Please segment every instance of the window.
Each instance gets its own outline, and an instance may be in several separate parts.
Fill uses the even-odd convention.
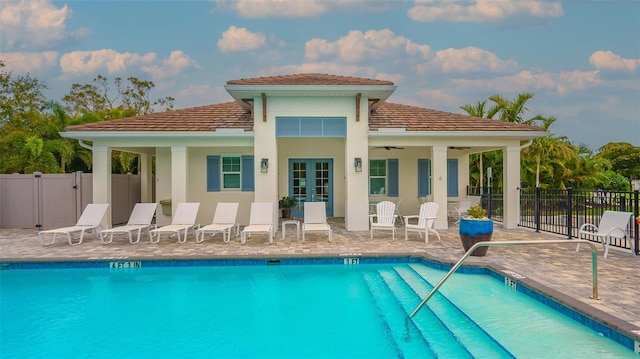
[[[390,159],[384,160],[369,160],[369,194],[374,195],[386,195],[390,197],[398,197],[398,159]]]
[[[370,194],[386,194],[386,160],[370,160],[369,171],[369,182]]]
[[[241,161],[240,157],[222,157],[222,187],[225,189],[240,189],[241,171]]]
[[[207,160],[206,164],[207,168],[207,192],[218,192],[222,189],[231,190],[254,191],[254,156],[207,156]]]

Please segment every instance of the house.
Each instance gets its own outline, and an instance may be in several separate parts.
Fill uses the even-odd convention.
[[[111,153],[113,149],[137,153],[140,157],[142,185],[142,201],[152,201],[152,158],[155,157],[155,199],[170,199],[174,208],[180,202],[201,202],[198,223],[210,222],[217,202],[240,202],[239,223],[248,223],[250,203],[254,201],[277,202],[279,198],[289,195],[302,201],[326,201],[328,216],[343,217],[348,231],[368,230],[369,198],[402,198],[401,211],[405,214],[417,213],[419,196],[429,195],[441,205],[435,228],[447,228],[447,201],[464,197],[469,180],[469,154],[499,149],[504,153],[504,228],[516,228],[519,218],[520,152],[529,140],[546,135],[542,128],[527,125],[473,117],[394,103],[387,101],[397,88],[391,81],[311,73],[298,74],[230,80],[224,87],[235,101],[204,106],[68,127],[62,136],[76,139],[93,151],[93,202],[111,203]],[[171,217],[158,211],[157,224],[170,223]]]

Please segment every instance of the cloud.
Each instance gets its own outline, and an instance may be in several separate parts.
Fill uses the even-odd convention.
[[[317,16],[331,12],[334,13],[350,13],[379,12],[392,11],[404,7],[406,1],[390,0],[377,0],[375,1],[367,0],[288,0],[215,0],[216,8],[222,10],[229,10],[237,13],[239,17],[248,18],[304,18]]]
[[[323,39],[313,39],[306,42],[305,47],[305,56],[307,60],[313,61],[325,58],[336,58],[342,61],[353,63],[369,60],[377,61],[385,59],[393,59],[410,57],[423,59],[428,57],[430,52],[430,47],[427,45],[422,45],[414,43],[406,37],[396,35],[390,30],[385,29],[381,30],[370,30],[364,33],[360,31],[351,31],[345,36],[335,42],[331,43]]]
[[[6,67],[6,70],[13,72],[24,74],[26,73],[37,72],[41,70],[55,66],[58,58],[58,53],[54,51],[47,51],[43,52],[38,52],[34,53],[24,52],[2,53],[0,57],[5,63]]]
[[[415,66],[415,70],[421,75],[432,69],[437,69],[444,73],[458,73],[481,72],[487,71],[492,72],[501,72],[515,70],[518,66],[517,62],[513,60],[502,61],[496,54],[476,47],[468,47],[463,49],[455,49],[451,48],[443,50],[437,51],[434,59],[427,63]]]
[[[489,89],[497,93],[511,93],[516,89],[520,92],[534,92],[537,90],[544,90],[562,95],[578,90],[583,90],[592,87],[602,85],[603,81],[598,78],[598,71],[580,71],[576,70],[571,72],[549,73],[534,73],[530,71],[522,71],[513,75],[493,78],[491,79],[453,79],[452,82],[458,86],[464,88],[472,89],[477,88]]]
[[[590,56],[589,61],[592,65],[599,69],[617,71],[633,72],[637,70],[640,66],[640,59],[626,59],[619,56],[610,51],[596,51]]]
[[[66,22],[71,16],[71,11],[66,5],[58,8],[48,0],[23,0],[18,2],[4,1],[0,4],[0,25],[2,32],[0,39],[0,44],[3,49],[42,49],[53,48],[62,41],[70,38],[75,39],[87,37],[90,32],[84,28],[74,31],[66,30]]]
[[[235,26],[231,26],[222,34],[222,38],[218,40],[218,47],[221,52],[225,53],[245,51],[257,49],[265,45],[266,37],[263,33],[253,33],[244,28],[239,28]]]
[[[515,17],[534,18],[545,18],[562,16],[563,12],[561,2],[553,2],[530,0],[478,0],[462,1],[440,0],[415,0],[416,5],[406,12],[410,19],[421,22],[446,21],[453,22],[489,22],[512,21]]]
[[[457,105],[463,102],[460,97],[454,96],[447,92],[442,90],[430,90],[424,89],[417,92],[418,97],[423,100],[422,105],[429,108],[433,108],[436,106],[453,105]]]
[[[92,51],[76,51],[62,55],[60,62],[60,66],[63,73],[74,75],[83,75],[96,74],[101,71],[106,70],[110,74],[122,72],[131,66],[135,66],[153,64],[157,57],[155,53],[149,53],[142,55],[131,53],[120,53],[111,49],[103,49]]]
[[[199,70],[201,68],[196,62],[179,50],[175,50],[170,54],[169,58],[164,59],[161,65],[143,65],[142,70],[151,75],[153,79],[157,80],[175,76],[191,68]]]

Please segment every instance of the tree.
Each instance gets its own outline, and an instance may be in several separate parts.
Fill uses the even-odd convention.
[[[147,114],[152,113],[157,109],[167,111],[172,109],[174,99],[169,96],[161,98],[155,101],[150,101],[150,93],[155,86],[153,82],[139,79],[135,77],[130,77],[125,81],[119,77],[115,77],[112,85],[107,77],[100,75],[93,79],[93,84],[73,84],[70,92],[63,97],[65,107],[72,115],[71,124],[80,124]],[[135,171],[137,155],[113,150],[113,171],[117,173],[126,173]]]
[[[126,82],[119,77],[115,78],[112,86],[106,77],[99,75],[93,79],[93,84],[73,84],[71,90],[62,99],[68,112],[74,117],[81,116],[88,113],[96,114],[101,119],[114,119],[152,113],[157,109],[167,111],[172,109],[174,100],[171,96],[164,97],[152,102],[150,98],[150,92],[155,86],[153,82],[139,79],[135,77],[129,77]]]
[[[624,176],[629,182],[630,190],[632,190],[631,183],[634,179],[640,179],[640,147],[637,147],[625,142],[613,142],[599,148],[596,157],[606,159],[611,165],[611,170]]]

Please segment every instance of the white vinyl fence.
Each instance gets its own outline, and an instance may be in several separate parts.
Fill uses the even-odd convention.
[[[54,228],[74,225],[87,204],[92,203],[92,174],[79,172],[68,174],[41,174],[37,172],[33,174],[0,174],[0,228]],[[139,175],[119,174],[112,174],[112,224],[119,224],[127,221],[135,203],[140,202],[141,194],[141,184]]]

